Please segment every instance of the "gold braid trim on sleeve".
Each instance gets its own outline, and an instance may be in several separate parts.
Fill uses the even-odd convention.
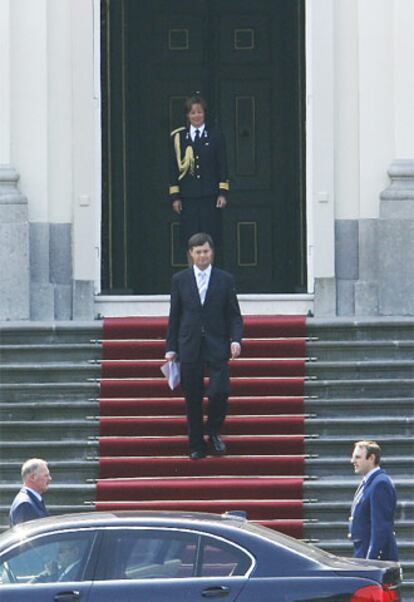
[[[224,182],[219,182],[219,188],[220,190],[224,190],[229,191],[230,187],[230,185],[228,181]]]
[[[194,155],[192,146],[187,146],[183,159],[181,159],[180,131],[186,128],[181,128],[174,134],[174,145],[177,163],[180,174],[177,180],[181,180],[188,172],[189,170],[192,175],[194,172]]]

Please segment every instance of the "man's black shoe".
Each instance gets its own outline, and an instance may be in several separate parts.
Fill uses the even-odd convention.
[[[221,455],[225,454],[226,450],[226,446],[224,442],[219,434],[213,434],[209,436],[209,439],[216,453]]]
[[[190,452],[190,456],[189,456],[191,460],[198,460],[206,457],[206,452],[203,450],[198,450]]]

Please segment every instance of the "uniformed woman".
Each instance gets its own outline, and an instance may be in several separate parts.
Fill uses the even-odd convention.
[[[173,210],[180,215],[181,240],[185,248],[189,237],[198,232],[204,232],[211,235],[216,246],[220,246],[222,237],[222,211],[226,205],[226,197],[229,187],[224,137],[218,129],[205,124],[206,108],[206,101],[197,94],[188,98],[185,103],[185,111],[187,122],[187,127],[182,127],[171,132],[170,186],[169,192]]]

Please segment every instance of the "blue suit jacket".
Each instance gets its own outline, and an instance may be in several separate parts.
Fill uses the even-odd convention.
[[[9,515],[9,520],[10,526],[16,525],[16,524],[44,517],[49,515],[44,503],[38,500],[36,496],[30,491],[23,487],[16,496],[12,504]]]
[[[241,343],[243,324],[239,306],[237,299],[233,275],[213,266],[204,303],[201,304],[193,268],[186,269],[174,275],[172,281],[170,314],[167,335],[166,350],[177,352],[180,362],[193,362],[199,359],[202,342],[206,360],[212,361],[227,361],[230,355],[230,343],[234,341]]]
[[[394,518],[396,506],[396,493],[395,488],[391,480],[381,468],[369,477],[359,500],[354,509],[353,515],[350,519],[349,530],[350,537],[354,544],[354,556],[363,558],[387,560],[398,560],[398,554],[394,531]]]

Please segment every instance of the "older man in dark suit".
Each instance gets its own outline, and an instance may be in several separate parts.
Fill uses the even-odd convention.
[[[355,493],[351,511],[349,530],[349,538],[353,541],[355,557],[371,559],[388,560],[398,560],[398,554],[394,530],[394,522],[396,506],[396,492],[392,481],[380,466],[381,448],[375,441],[362,440],[355,443],[351,460],[355,472],[363,477]]]
[[[42,497],[47,490],[51,477],[47,464],[44,460],[33,458],[26,461],[23,465],[21,471],[23,486],[15,498],[10,509],[9,520],[11,526],[31,520],[48,516],[48,512]]]
[[[220,434],[227,410],[227,399],[230,391],[228,358],[236,358],[240,355],[243,324],[232,275],[212,266],[214,247],[211,237],[203,232],[192,236],[188,243],[188,250],[194,266],[174,275],[172,280],[171,303],[166,345],[167,351],[165,357],[170,360],[179,360],[181,369],[181,385],[185,394],[190,453],[190,459],[197,460],[206,456],[206,445],[204,440],[202,403],[204,392],[204,376],[206,368],[209,376],[209,383],[206,391],[209,403],[208,408],[207,433],[216,453],[224,455],[226,448]]]

